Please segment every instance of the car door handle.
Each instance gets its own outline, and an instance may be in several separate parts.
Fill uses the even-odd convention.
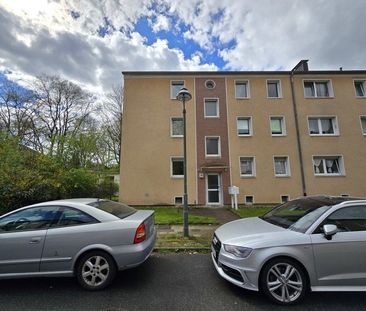
[[[28,242],[31,244],[36,244],[41,243],[39,242],[43,239],[40,237],[34,237]]]

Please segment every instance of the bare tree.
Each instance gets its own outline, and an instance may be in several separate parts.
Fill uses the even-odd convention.
[[[111,92],[107,95],[107,99],[103,106],[103,124],[102,128],[103,138],[103,143],[104,147],[109,155],[112,156],[113,162],[119,165],[120,163],[121,143],[122,121],[123,90],[122,86],[114,86]]]
[[[34,132],[43,148],[49,155],[53,156],[62,157],[65,151],[65,144],[68,137],[76,135],[92,111],[91,102],[92,104],[92,96],[78,86],[69,81],[62,79],[57,76],[48,76],[44,75],[37,78],[33,86],[33,91],[35,95],[35,104],[33,105],[34,123]]]

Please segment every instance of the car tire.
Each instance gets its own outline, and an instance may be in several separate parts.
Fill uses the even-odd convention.
[[[296,304],[304,298],[308,290],[308,284],[307,277],[302,266],[295,261],[289,258],[277,258],[270,261],[263,267],[259,281],[260,289],[269,299],[278,304],[283,305],[289,305]]]
[[[78,263],[76,270],[76,276],[79,283],[82,287],[88,290],[94,291],[103,289],[107,287],[113,280],[117,272],[116,265],[113,259],[110,255],[105,252],[101,251],[92,251],[82,256]]]

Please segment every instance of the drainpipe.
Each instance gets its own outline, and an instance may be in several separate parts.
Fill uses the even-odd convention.
[[[297,107],[296,100],[294,84],[294,72],[297,71],[307,71],[307,61],[303,60],[291,70],[290,75],[290,80],[292,96],[292,100],[294,115],[296,132],[297,144],[299,159],[300,167],[301,179],[303,196],[307,196],[307,192],[305,179],[304,168],[302,151],[302,147],[301,143],[299,125]]]

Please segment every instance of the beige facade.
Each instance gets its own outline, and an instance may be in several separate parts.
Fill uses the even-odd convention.
[[[187,104],[187,160],[188,196],[189,204],[210,205],[230,204],[228,186],[239,186],[239,203],[275,203],[305,195],[324,194],[335,195],[366,196],[366,71],[309,71],[303,61],[294,71],[268,72],[124,72],[124,88],[125,92],[123,114],[120,200],[129,204],[180,204],[183,194],[182,158],[183,152],[183,139],[181,133],[182,103],[175,99],[170,90],[185,86],[193,96]]]

